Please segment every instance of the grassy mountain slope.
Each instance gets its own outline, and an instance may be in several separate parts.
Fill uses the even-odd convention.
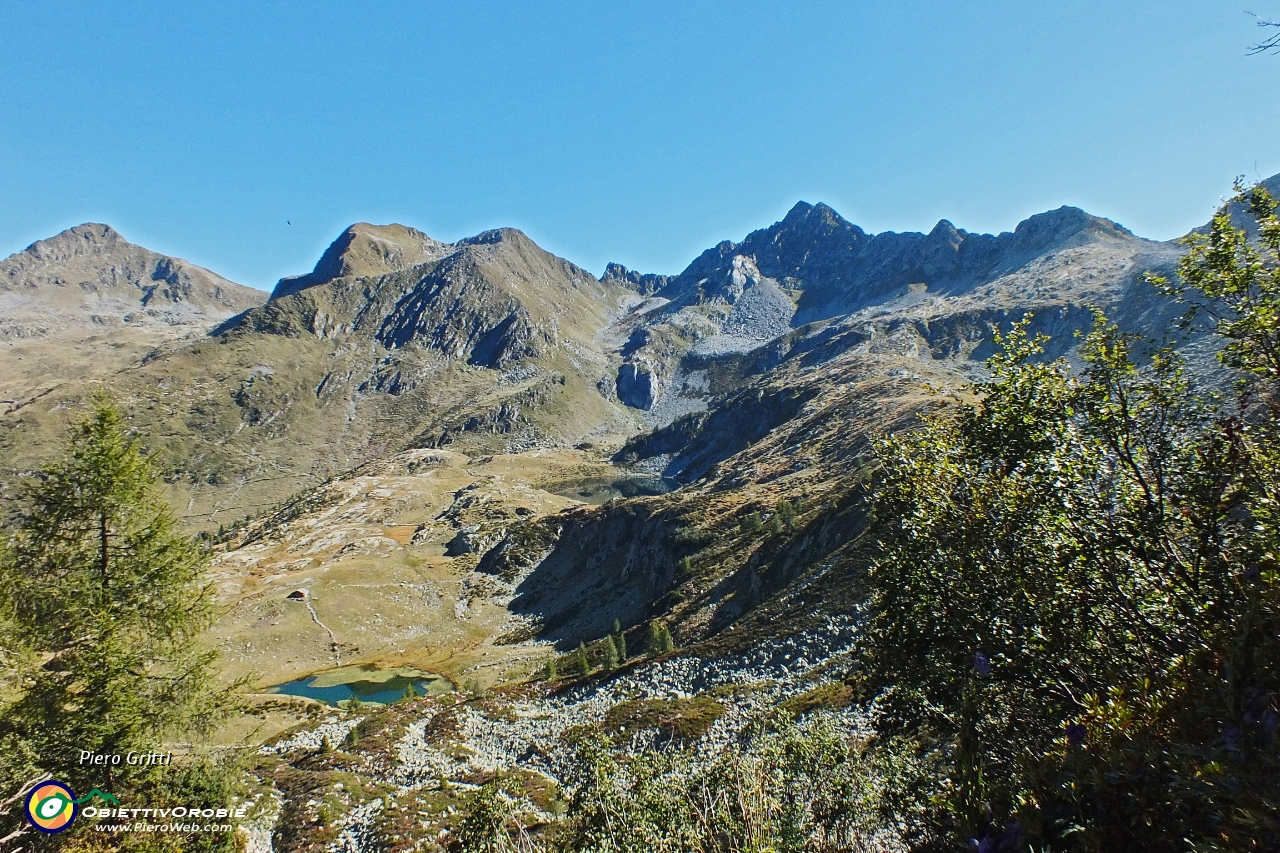
[[[265,302],[266,294],[229,281],[208,270],[130,243],[109,226],[89,222],[67,230],[0,261],[0,397],[10,409],[65,381],[107,375],[136,363],[156,347],[200,335],[227,318]]]
[[[160,353],[131,369],[95,381],[67,383],[6,416],[1,442],[11,472],[34,468],[54,446],[48,441],[95,390],[105,388],[125,402],[133,427],[148,437],[168,475],[176,503],[191,526],[209,529],[264,509],[300,489],[397,449],[460,444],[488,452],[516,450],[540,444],[570,444],[600,432],[634,431],[630,417],[596,387],[613,368],[597,339],[628,294],[541,250],[518,231],[494,231],[453,246],[440,258],[378,275],[347,274],[282,295],[223,324],[212,336]],[[343,272],[371,270],[366,259],[339,254],[332,268]],[[336,245],[363,246],[347,232]]]

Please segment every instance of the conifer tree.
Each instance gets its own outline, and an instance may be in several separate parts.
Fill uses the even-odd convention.
[[[776,515],[780,520],[782,525],[789,529],[794,529],[797,518],[797,510],[795,505],[788,499],[783,499],[778,502],[776,509]]]
[[[600,645],[603,655],[603,666],[606,671],[611,671],[617,668],[619,661],[616,647],[612,636],[603,638]]]
[[[619,663],[625,663],[628,657],[626,641],[619,618],[614,618],[613,630],[611,638],[617,655],[617,659]]]
[[[648,623],[645,650],[647,655],[651,656],[655,656],[662,653],[662,636],[661,623],[657,620],[652,620]]]
[[[590,662],[585,644],[581,642],[576,652],[577,663],[581,675],[585,677],[590,674]]]
[[[661,652],[665,654],[670,653],[674,651],[674,642],[668,626],[664,623],[660,625],[660,642]]]
[[[81,750],[121,754],[159,750],[165,735],[206,731],[229,706],[229,692],[215,689],[214,652],[199,647],[199,635],[212,621],[212,590],[203,573],[205,556],[192,539],[181,534],[157,490],[157,470],[124,429],[120,412],[100,398],[89,416],[76,425],[63,458],[42,471],[26,494],[25,519],[0,553],[0,614],[7,623],[5,658],[22,661],[11,700],[0,709],[0,741],[22,745],[29,755],[38,756],[38,767],[74,785],[84,776],[77,759]],[[94,784],[117,781],[130,771],[123,766],[94,774]]]

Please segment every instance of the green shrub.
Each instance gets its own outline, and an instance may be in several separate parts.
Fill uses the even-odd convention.
[[[973,842],[1040,850],[1262,850],[1280,835],[1280,528],[1280,225],[1269,197],[1259,189],[1235,199],[1259,220],[1256,240],[1234,227],[1225,209],[1180,263],[1180,291],[1207,305],[1225,342],[1221,360],[1246,377],[1234,401],[1197,392],[1171,343],[1143,343],[1099,319],[1083,346],[1084,371],[1041,360],[1043,338],[1029,336],[1026,320],[998,340],[1003,351],[990,360],[991,379],[978,385],[981,402],[927,418],[922,430],[879,442],[883,473],[877,492],[878,546],[869,574],[873,594],[864,639],[864,676],[879,696],[880,752],[910,757],[920,774],[900,786],[896,810],[918,816],[922,834],[953,850]]]
[[[604,726],[607,731],[616,732],[624,728],[628,731],[644,729],[657,729],[665,735],[681,740],[692,740],[701,737],[725,711],[724,705],[715,699],[708,697],[694,697],[686,699],[655,699],[627,701],[614,706],[606,713]]]

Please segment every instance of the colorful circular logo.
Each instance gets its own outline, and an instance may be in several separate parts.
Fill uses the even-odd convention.
[[[56,780],[50,780],[39,785],[31,791],[26,800],[26,813],[29,820],[36,829],[49,834],[62,832],[70,827],[76,815],[75,796],[68,786]]]

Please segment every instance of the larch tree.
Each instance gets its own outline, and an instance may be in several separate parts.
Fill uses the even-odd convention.
[[[128,767],[97,768],[91,781],[77,760],[82,749],[101,754],[158,751],[165,738],[206,731],[229,706],[230,691],[216,688],[215,653],[200,646],[200,634],[212,623],[213,590],[204,576],[205,554],[194,540],[181,532],[157,488],[158,475],[153,463],[125,431],[121,412],[100,398],[89,416],[76,425],[62,459],[44,469],[27,490],[24,520],[5,542],[0,561],[0,615],[4,622],[5,658],[12,663],[8,703],[0,707],[0,734],[12,764],[7,773],[48,772],[71,783],[115,784]]]

